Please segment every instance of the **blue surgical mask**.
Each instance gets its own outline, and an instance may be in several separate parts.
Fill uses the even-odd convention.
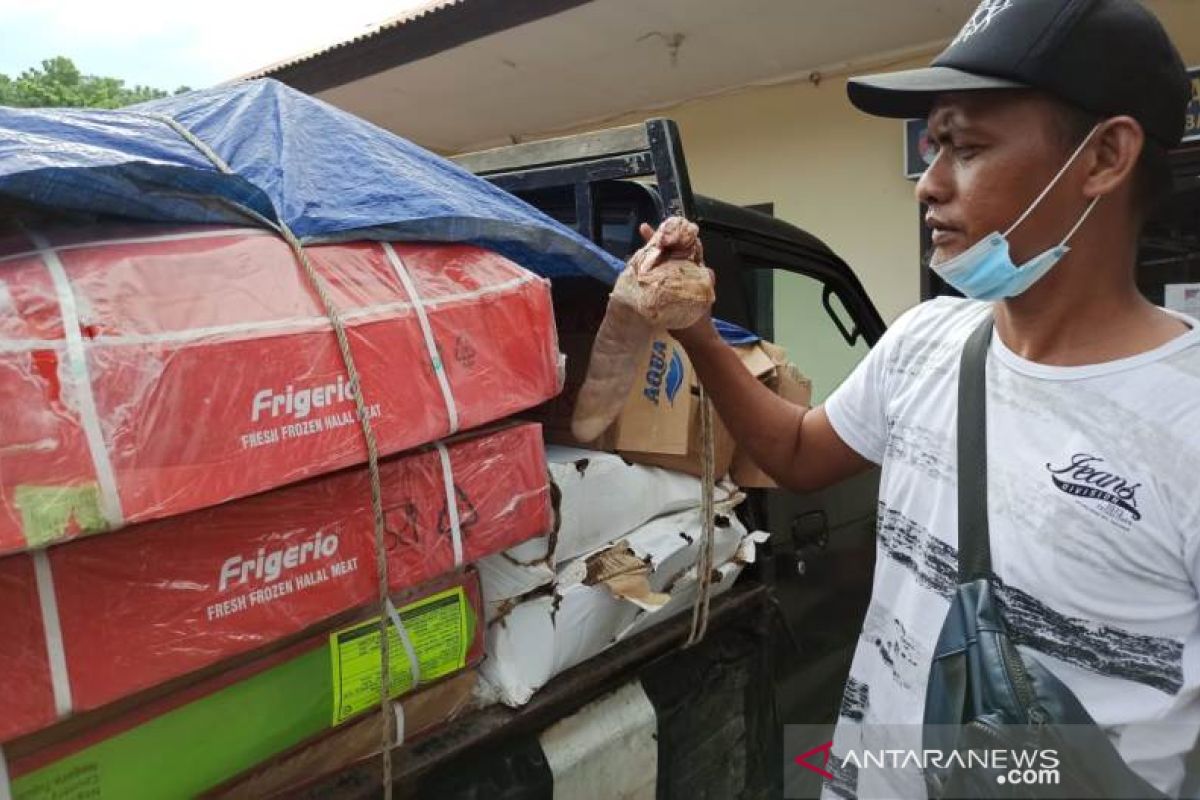
[[[1008,237],[1036,208],[1080,154],[1097,128],[1093,128],[1065,164],[1040,194],[1005,233],[993,232],[962,253],[945,261],[930,265],[934,272],[944,281],[967,297],[980,300],[995,301],[1018,296],[1040,279],[1070,250],[1066,243],[1082,225],[1100,198],[1094,198],[1076,223],[1059,244],[1033,257],[1019,266],[1014,264],[1010,255]]]

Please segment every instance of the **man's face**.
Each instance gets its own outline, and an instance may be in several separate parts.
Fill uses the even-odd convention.
[[[916,186],[917,198],[928,207],[925,222],[932,231],[932,263],[937,264],[958,255],[993,231],[1004,232],[1012,225],[1065,164],[1074,148],[1065,141],[1056,102],[1035,92],[1002,90],[953,93],[940,97],[929,117],[929,137],[938,147],[936,157]],[[1019,264],[1060,242],[1087,205],[1080,188],[1084,171],[1076,163],[1009,238],[1011,258]]]

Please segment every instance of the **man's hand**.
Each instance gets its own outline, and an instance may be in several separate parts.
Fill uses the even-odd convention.
[[[668,261],[678,259],[691,261],[697,265],[704,266],[702,245],[699,236],[698,226],[679,217],[671,217],[664,221],[657,230],[645,222],[640,225],[639,232],[646,244],[630,259],[629,264],[639,271],[648,271]],[[689,341],[700,342],[707,337],[716,337],[710,309],[693,324],[686,328],[668,331],[686,348]],[[715,273],[708,269],[710,280],[715,288]]]
[[[638,229],[646,244],[630,259],[630,264],[639,272],[647,271],[664,262],[677,259],[687,260],[699,265],[703,265],[703,255],[698,226],[680,217],[669,217],[661,223],[658,229],[654,229],[648,224],[642,223]]]
[[[795,405],[778,396],[750,374],[732,348],[724,343],[714,328],[710,307],[693,325],[670,331],[688,353],[700,379],[731,435],[753,460],[781,486],[799,491],[814,491],[869,468],[870,464],[842,441],[832,427],[822,408],[811,409]],[[677,258],[704,266],[697,226],[678,217],[666,220],[657,230],[644,223],[638,229],[647,244],[630,258],[630,266],[641,274]],[[709,275],[715,285],[715,276],[709,269]]]

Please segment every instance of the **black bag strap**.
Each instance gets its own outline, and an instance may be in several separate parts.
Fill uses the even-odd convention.
[[[986,365],[994,323],[990,313],[966,341],[961,356],[958,395],[957,449],[958,471],[959,559],[959,583],[965,583],[992,576],[991,566],[987,494]]]

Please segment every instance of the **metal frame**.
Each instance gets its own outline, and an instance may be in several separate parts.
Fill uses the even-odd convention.
[[[555,186],[573,185],[575,189],[576,218],[580,221],[582,234],[597,242],[596,184],[605,181],[640,178],[654,178],[665,216],[678,215],[694,220],[694,199],[677,125],[671,120],[656,118],[641,124],[465,154],[452,158],[456,163],[505,190],[514,193]]]

